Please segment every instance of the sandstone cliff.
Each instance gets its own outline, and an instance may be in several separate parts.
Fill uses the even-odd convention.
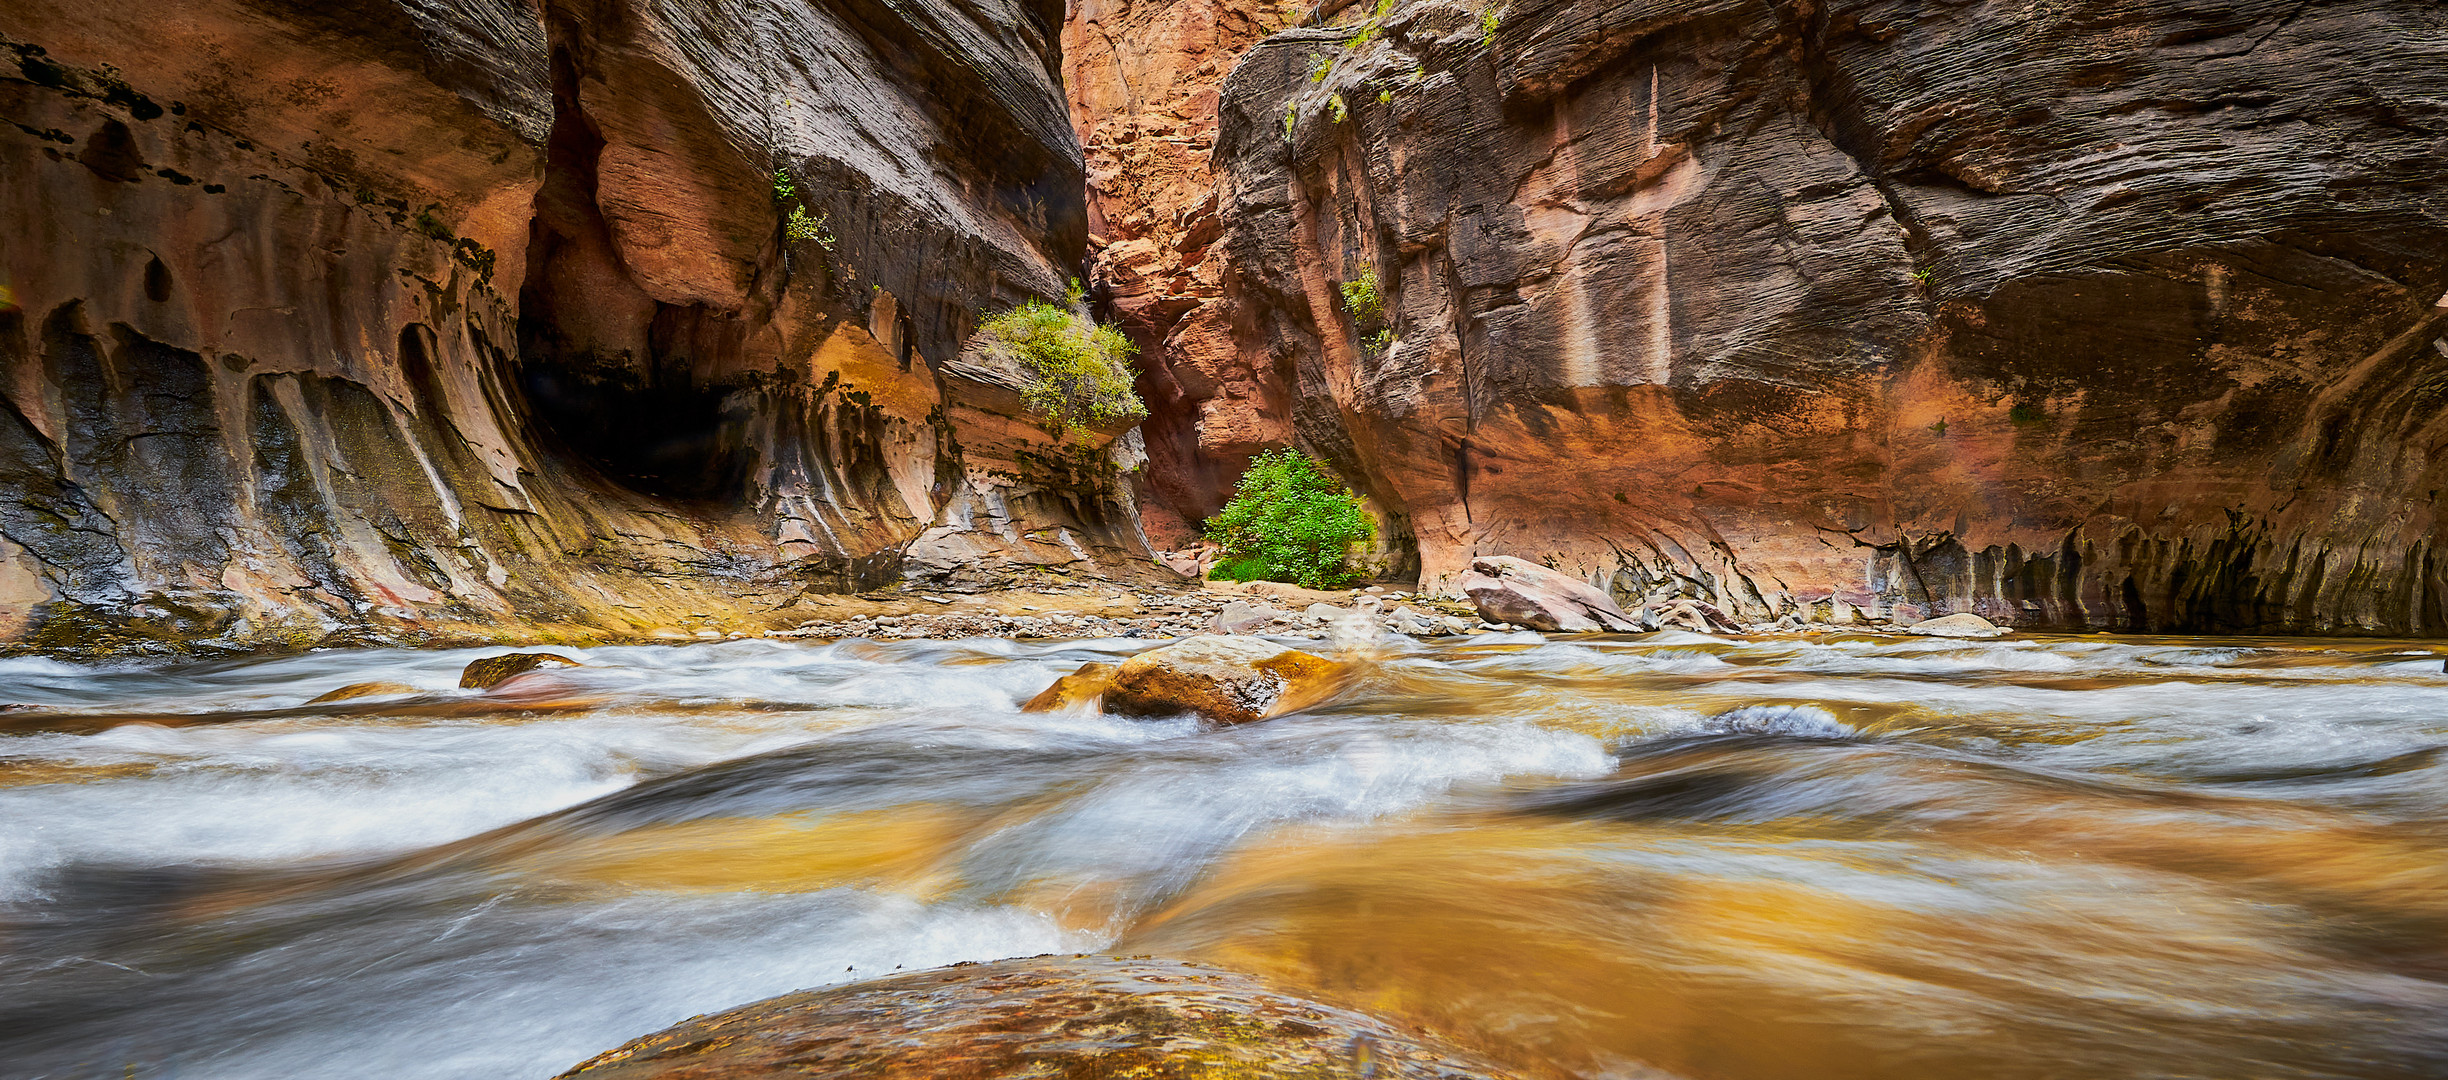
[[[1210,399],[1208,423],[1265,430],[1285,402],[1292,431],[1366,488],[1436,588],[1483,552],[1530,556],[1634,595],[1678,589],[1747,613],[1972,610],[2007,623],[2161,630],[2436,633],[2448,629],[2448,565],[2438,552],[2448,433],[2448,9],[2420,0],[2288,4],[2106,0],[1930,6],[1911,1],[1519,0],[1499,6],[1417,0],[1275,35],[1249,52],[1223,87],[1217,162],[1226,175],[1224,259],[1210,316],[1233,328],[1233,368],[1251,383]],[[1374,273],[1385,313],[1355,312],[1339,288]]]
[[[1059,440],[1018,413],[1013,374],[959,353],[980,312],[1060,291],[1085,254],[1082,164],[1056,79],[1060,8],[1041,0],[773,3],[762,0],[395,0],[196,0],[169,5],[99,1],[0,9],[0,439],[0,638],[90,648],[290,642],[481,633],[525,637],[624,635],[784,617],[800,594],[897,584],[986,585],[1032,573],[1145,571],[1127,473],[1138,463],[1136,435],[1104,430]],[[787,239],[774,170],[787,170],[819,239]]]

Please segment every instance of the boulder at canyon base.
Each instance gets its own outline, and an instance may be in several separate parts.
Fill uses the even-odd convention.
[[[1473,559],[1470,573],[1457,580],[1457,587],[1470,597],[1482,618],[1490,622],[1511,624],[1547,632],[1636,632],[1641,628],[1604,592],[1570,576],[1513,556],[1483,556]]]

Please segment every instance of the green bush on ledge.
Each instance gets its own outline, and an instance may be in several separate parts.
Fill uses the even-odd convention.
[[[1222,548],[1222,555],[1208,576],[1220,580],[1278,580],[1313,588],[1328,588],[1348,581],[1354,576],[1345,559],[1348,545],[1371,538],[1375,526],[1356,495],[1306,454],[1289,448],[1260,453],[1242,475],[1235,496],[1206,525],[1207,536]]]
[[[1022,394],[1026,407],[1064,431],[1145,416],[1145,405],[1133,390],[1134,374],[1128,361],[1137,349],[1117,327],[1095,322],[1061,306],[1042,301],[1030,301],[986,320],[980,329],[989,351],[1015,361],[1028,378]]]

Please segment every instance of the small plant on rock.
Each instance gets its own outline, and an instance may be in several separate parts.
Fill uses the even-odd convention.
[[[1210,575],[1225,580],[1280,580],[1318,589],[1340,584],[1353,577],[1346,558],[1348,546],[1373,536],[1374,526],[1358,498],[1307,454],[1288,448],[1263,452],[1245,470],[1233,499],[1206,525],[1207,536],[1222,548],[1223,555]]]
[[[1492,46],[1495,36],[1501,25],[1505,13],[1501,4],[1491,3],[1479,14],[1479,26],[1481,33],[1481,42],[1483,47]]]
[[[776,204],[790,207],[782,225],[786,241],[796,243],[815,242],[829,252],[834,248],[837,241],[829,226],[829,210],[810,215],[799,199],[795,178],[786,168],[776,168],[772,178],[773,193]]]
[[[1338,288],[1347,311],[1361,324],[1373,324],[1381,321],[1384,313],[1377,272],[1373,265],[1364,263],[1357,274],[1349,280],[1339,283]]]
[[[1064,307],[1042,301],[1030,301],[985,321],[980,329],[989,351],[1014,360],[1029,378],[1022,394],[1026,407],[1065,431],[1146,415],[1145,405],[1133,390],[1134,376],[1128,360],[1137,350],[1119,328],[1087,319]]]
[[[1328,102],[1330,119],[1335,123],[1339,124],[1345,122],[1348,118],[1348,107],[1341,93],[1331,94]]]

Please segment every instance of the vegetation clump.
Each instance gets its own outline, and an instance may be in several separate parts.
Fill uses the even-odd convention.
[[[1022,394],[1026,407],[1065,431],[1146,415],[1145,405],[1133,390],[1134,376],[1128,360],[1137,350],[1118,327],[1094,322],[1064,307],[1044,301],[1030,301],[986,320],[981,327],[989,351],[1015,361],[1029,377]]]
[[[1344,583],[1353,576],[1347,562],[1347,547],[1373,536],[1373,524],[1358,498],[1307,454],[1288,448],[1260,453],[1242,475],[1235,496],[1206,526],[1207,536],[1221,547],[1223,555],[1209,575],[1220,580],[1279,580],[1319,589]]]
[[[1381,321],[1384,313],[1377,272],[1373,265],[1364,263],[1357,274],[1349,280],[1339,283],[1338,288],[1347,311],[1360,323],[1371,324]]]
[[[829,226],[829,210],[811,215],[799,200],[795,180],[787,169],[777,169],[773,175],[773,192],[776,203],[791,205],[784,222],[784,236],[787,241],[795,243],[814,242],[831,252],[837,241]]]

